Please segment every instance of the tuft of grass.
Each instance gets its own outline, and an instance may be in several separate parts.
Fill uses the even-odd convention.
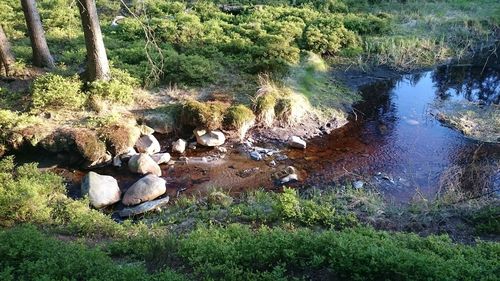
[[[232,106],[228,109],[224,118],[224,125],[228,128],[237,130],[241,139],[243,139],[247,132],[255,123],[256,117],[252,110],[244,105],[240,104],[241,105]]]
[[[220,129],[223,124],[225,113],[229,106],[228,104],[221,102],[214,101],[212,102],[202,102],[194,100],[189,100],[184,102],[182,106],[182,110],[180,114],[180,121],[183,126],[195,128],[198,127],[210,130]]]

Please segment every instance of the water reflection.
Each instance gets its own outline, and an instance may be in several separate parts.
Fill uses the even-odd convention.
[[[330,136],[314,140],[306,152],[289,151],[298,163],[308,171],[307,184],[316,185],[339,183],[345,178],[363,178],[373,183],[387,194],[397,200],[406,201],[411,198],[417,189],[428,198],[432,198],[438,191],[453,189],[475,193],[483,192],[493,186],[493,177],[499,173],[500,147],[494,144],[483,144],[466,138],[457,132],[443,126],[429,114],[429,106],[436,98],[449,100],[466,99],[472,101],[482,100],[486,103],[498,103],[500,90],[499,73],[495,70],[470,67],[441,67],[435,71],[416,74],[373,84],[362,89],[365,101],[357,106],[357,118],[346,127]],[[319,159],[313,162],[306,160],[310,158]]]

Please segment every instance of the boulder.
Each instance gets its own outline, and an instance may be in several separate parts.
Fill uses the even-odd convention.
[[[161,176],[161,169],[157,163],[147,154],[141,153],[142,154],[135,155],[131,157],[128,163],[129,169],[132,172],[140,174],[152,174],[157,176]]]
[[[289,139],[288,143],[290,147],[295,148],[301,149],[305,149],[307,145],[305,141],[299,137],[297,136],[291,136]]]
[[[160,165],[161,164],[168,163],[170,161],[171,157],[169,153],[158,153],[151,156],[151,157],[156,163]]]
[[[122,203],[127,206],[139,204],[143,202],[150,201],[160,196],[166,192],[166,181],[163,179],[155,175],[147,175],[132,185],[126,192],[122,200]]]
[[[144,117],[144,121],[146,125],[150,127],[156,132],[162,134],[166,134],[170,133],[174,131],[175,125],[174,119],[171,115],[158,113],[152,113],[154,114],[149,114],[145,116]]]
[[[123,209],[119,212],[119,216],[122,217],[129,217],[137,215],[153,210],[158,209],[165,205],[169,202],[169,198],[167,195],[167,197],[152,201],[146,202],[131,208],[127,208]]]
[[[218,130],[206,132],[205,130],[195,130],[194,133],[198,144],[205,146],[213,147],[223,145],[225,141],[225,137],[223,133],[222,132]]]
[[[117,180],[110,176],[100,175],[94,172],[90,172],[83,178],[81,186],[81,192],[83,196],[88,195],[91,204],[96,208],[101,208],[115,203],[119,201],[121,193],[118,185]]]
[[[173,142],[172,145],[172,152],[180,153],[181,154],[185,152],[187,143],[186,141],[182,139],[178,139],[178,140]]]
[[[138,139],[135,145],[137,149],[140,153],[146,153],[152,155],[152,154],[160,152],[161,147],[157,139],[152,135],[145,135],[147,136],[143,136]]]

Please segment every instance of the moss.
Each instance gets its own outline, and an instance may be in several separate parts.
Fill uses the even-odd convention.
[[[256,117],[252,110],[244,105],[237,105],[229,108],[225,116],[224,120],[224,124],[226,128],[230,129],[234,129],[238,131],[241,139],[243,139],[246,133],[255,123]]]
[[[133,147],[140,136],[140,130],[138,127],[125,124],[116,124],[109,126],[105,127],[100,130],[100,135],[106,142],[108,146],[110,152],[114,155],[119,155],[126,152],[128,148]]]
[[[229,106],[227,103],[218,102],[216,101],[203,103],[195,100],[187,100],[183,105],[180,117],[181,124],[184,126],[193,127],[198,127],[210,130],[213,130],[221,128],[224,120],[225,113]]]

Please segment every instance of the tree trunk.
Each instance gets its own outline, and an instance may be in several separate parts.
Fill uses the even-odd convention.
[[[36,7],[35,0],[21,0],[21,2],[26,21],[28,31],[31,42],[32,49],[33,53],[33,65],[40,67],[54,68],[55,66],[54,61],[50,53],[46,40],[45,35],[40,17],[38,11]]]
[[[6,36],[3,29],[1,25],[0,26],[0,72],[4,66],[7,77],[9,74],[10,67],[15,61],[15,59],[11,51],[11,47],[7,37]]]
[[[102,80],[109,80],[111,76],[109,65],[103,40],[95,3],[95,0],[76,0],[80,12],[87,52],[87,77],[89,81]]]

